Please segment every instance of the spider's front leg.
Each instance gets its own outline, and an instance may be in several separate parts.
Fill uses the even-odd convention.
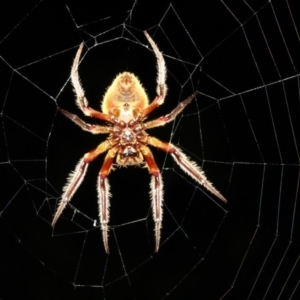
[[[161,235],[162,219],[163,188],[163,184],[159,168],[157,166],[152,153],[148,147],[145,146],[141,148],[147,167],[152,176],[150,185],[151,189],[152,210],[153,214],[153,219],[155,223],[155,252],[158,252],[160,244]]]
[[[110,194],[109,190],[110,188],[109,183],[107,177],[111,170],[114,158],[117,152],[117,148],[116,147],[109,150],[105,158],[101,169],[99,173],[98,184],[98,202],[99,210],[100,224],[102,232],[102,236],[105,250],[106,253],[109,253],[108,239],[108,235],[109,227],[108,229],[109,215],[109,202]]]
[[[151,145],[171,154],[171,155],[175,161],[181,168],[184,171],[190,176],[197,182],[201,185],[205,187],[205,188],[224,202],[227,203],[227,201],[223,195],[219,192],[207,178],[204,173],[202,169],[194,162],[189,159],[180,149],[176,147],[172,144],[163,142],[156,138],[149,136],[147,141],[149,145]]]
[[[52,226],[54,226],[65,208],[72,198],[74,194],[82,182],[85,176],[87,170],[88,164],[94,160],[97,156],[106,151],[111,147],[108,141],[104,141],[95,149],[85,154],[81,160],[78,163],[74,171],[70,173],[67,183],[63,189],[63,194],[60,202],[55,214],[52,222]]]

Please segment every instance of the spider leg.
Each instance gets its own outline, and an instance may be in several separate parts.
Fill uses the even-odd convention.
[[[76,115],[69,112],[61,108],[58,108],[59,111],[77,125],[82,129],[91,133],[96,134],[110,133],[110,128],[109,126],[105,126],[95,125],[89,124],[85,122],[80,118]]]
[[[172,144],[163,142],[156,138],[149,136],[147,143],[164,151],[170,153],[175,161],[181,168],[184,171],[190,176],[197,182],[201,185],[205,187],[205,188],[224,202],[227,203],[227,201],[223,195],[217,190],[215,188],[211,182],[207,180],[207,178],[204,173],[202,169],[194,162],[189,159],[180,149],[176,147]]]
[[[86,99],[84,90],[82,86],[81,85],[78,72],[78,67],[81,54],[83,49],[84,43],[81,43],[76,54],[72,67],[71,72],[71,81],[74,88],[74,90],[76,94],[76,103],[77,105],[82,111],[86,116],[94,117],[105,121],[111,122],[110,116],[103,113],[93,109],[89,107],[87,99]]]
[[[164,116],[154,120],[144,123],[145,129],[145,130],[148,129],[160,126],[162,126],[172,121],[176,118],[178,114],[182,112],[187,105],[194,99],[197,93],[197,92],[190,96],[185,100],[179,103],[175,109],[170,113]]]
[[[163,183],[160,172],[159,168],[157,166],[152,153],[148,147],[144,146],[141,149],[147,166],[152,176],[150,186],[151,188],[150,193],[151,197],[152,205],[153,218],[155,223],[155,252],[158,252],[160,243],[161,236],[162,218],[163,189]]]
[[[72,198],[74,194],[82,182],[85,176],[87,170],[88,164],[96,158],[96,157],[110,148],[109,142],[104,141],[95,149],[85,154],[80,160],[76,166],[74,171],[70,173],[67,183],[63,189],[63,193],[62,197],[55,214],[51,225],[54,226],[65,208]]]
[[[157,60],[157,87],[156,91],[158,96],[155,99],[144,111],[142,117],[146,116],[150,113],[157,107],[163,103],[166,95],[167,94],[166,77],[166,68],[164,59],[162,54],[155,43],[150,36],[145,30],[144,33],[150,44],[153,50]]]
[[[109,183],[107,177],[111,170],[114,158],[117,152],[117,148],[115,147],[110,149],[107,154],[105,158],[101,169],[99,173],[98,184],[98,199],[99,213],[102,235],[105,251],[107,253],[109,253],[108,238],[108,233],[109,229],[108,225],[109,219],[109,205],[110,207],[109,199],[111,195],[109,191],[110,189]]]

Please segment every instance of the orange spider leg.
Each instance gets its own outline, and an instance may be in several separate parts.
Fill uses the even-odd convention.
[[[86,173],[87,169],[89,163],[95,159],[96,157],[110,148],[110,145],[108,141],[104,141],[95,149],[85,154],[81,160],[77,164],[74,171],[70,173],[67,183],[63,189],[63,194],[60,202],[52,222],[52,226],[54,226],[65,208],[68,203],[72,198],[74,194],[82,182]]]
[[[157,60],[157,72],[158,70],[157,77],[157,91],[156,89],[157,94],[162,96],[161,103],[159,104],[162,104],[167,93],[167,87],[165,83],[166,81],[166,68],[164,59],[162,54],[157,45],[146,31],[144,31],[144,33],[152,48]]]
[[[110,133],[111,128],[108,126],[103,126],[91,124],[89,124],[85,122],[80,118],[76,115],[69,112],[61,108],[58,108],[59,111],[77,125],[83,130],[87,131],[91,133],[96,134]]]
[[[187,105],[194,99],[197,94],[197,92],[190,96],[185,100],[179,103],[175,109],[170,113],[157,119],[144,123],[145,129],[145,130],[156,127],[165,125],[166,124],[174,120],[178,114],[182,112]]]
[[[94,117],[98,119],[106,121],[111,122],[111,119],[109,115],[103,113],[93,109],[89,107],[88,102],[85,96],[85,93],[83,87],[82,87],[79,79],[78,68],[80,57],[83,49],[84,43],[81,43],[76,54],[72,67],[71,72],[71,79],[76,95],[76,103],[77,105],[82,111],[86,116]]]
[[[208,181],[203,171],[195,162],[190,160],[181,150],[170,143],[163,142],[156,138],[149,136],[147,143],[164,151],[170,153],[175,161],[181,168],[184,171],[190,176],[197,182],[201,185],[205,187],[205,188],[224,202],[227,203],[227,201],[223,195],[217,190],[215,188],[212,183]]]
[[[109,122],[112,122],[111,117],[108,115],[93,109],[94,108],[89,107],[88,104],[86,97],[85,98],[84,94],[77,94],[81,91],[76,91],[77,98],[76,101],[79,107],[86,116],[94,117],[101,120]],[[77,84],[80,85],[80,84],[79,80],[76,84],[76,82],[73,82],[73,85]],[[82,93],[84,93],[84,92],[82,89]]]
[[[155,252],[158,252],[159,248],[161,235],[162,219],[162,214],[163,192],[163,184],[159,168],[158,168],[151,151],[147,146],[143,146],[141,149],[147,166],[152,176],[150,185],[151,191],[152,208],[154,223],[155,221]]]
[[[88,116],[96,118],[104,121],[111,122],[112,122],[111,117],[109,115],[105,114],[93,109],[88,106],[87,107],[83,107],[83,112]]]
[[[142,119],[152,112],[152,111],[164,102],[165,97],[167,93],[166,78],[166,68],[164,59],[162,54],[153,40],[145,30],[144,33],[152,48],[157,60],[157,89],[156,87],[157,96],[147,108],[142,112],[141,119]]]
[[[161,96],[157,96],[151,103],[151,104],[146,107],[143,111],[141,115],[141,119],[145,118],[148,115],[161,104],[161,99],[164,97],[160,95]]]
[[[98,184],[98,199],[99,213],[102,235],[105,251],[107,253],[109,253],[108,239],[108,235],[109,227],[108,229],[109,215],[109,205],[110,191],[109,193],[110,188],[109,183],[107,177],[110,172],[112,168],[113,161],[115,157],[118,150],[116,146],[115,148],[110,149],[107,154],[105,158],[101,169],[99,173]]]

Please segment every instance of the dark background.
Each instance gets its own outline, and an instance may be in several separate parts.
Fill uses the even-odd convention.
[[[81,299],[299,299],[299,263],[299,155],[299,71],[300,65],[299,14],[292,2],[280,1],[273,4],[266,1],[177,1],[173,2],[127,1],[49,1],[3,2],[0,14],[0,107],[1,111],[0,160],[0,299]],[[201,166],[209,179],[228,200],[226,206],[199,186],[176,166],[171,158],[153,148],[153,153],[163,173],[165,196],[162,243],[159,253],[154,254],[154,237],[149,192],[150,175],[142,168],[117,168],[109,177],[112,196],[111,205],[110,256],[105,255],[98,223],[96,180],[103,157],[99,157],[89,168],[86,178],[54,229],[50,225],[66,178],[82,155],[103,140],[105,136],[93,136],[81,130],[56,111],[59,106],[83,117],[76,104],[69,78],[71,65],[79,44],[85,40],[86,45],[79,73],[90,105],[97,110],[105,90],[119,72],[128,71],[137,74],[151,99],[155,98],[156,78],[156,61],[148,46],[142,30],[147,30],[164,54],[167,62],[169,91],[165,103],[150,116],[154,118],[170,112],[178,103],[197,90],[200,94],[173,123],[148,133],[175,144]]]

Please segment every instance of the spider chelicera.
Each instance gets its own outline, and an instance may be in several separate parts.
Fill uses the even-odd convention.
[[[164,125],[174,120],[177,115],[195,98],[196,93],[180,103],[171,113],[151,121],[144,122],[147,116],[155,109],[164,102],[167,91],[165,62],[162,54],[148,33],[144,32],[153,50],[157,60],[157,96],[150,104],[147,95],[138,78],[133,73],[125,72],[118,75],[107,90],[102,102],[102,112],[93,109],[89,106],[78,75],[78,66],[84,43],[79,46],[71,71],[71,79],[76,95],[76,103],[85,115],[110,123],[106,126],[94,125],[86,123],[76,115],[60,108],[60,112],[84,130],[94,134],[109,134],[108,138],[102,142],[94,149],[86,153],[80,160],[75,169],[70,175],[64,188],[62,196],[51,225],[54,226],[67,204],[71,199],[83,180],[89,164],[98,156],[107,151],[105,158],[98,177],[98,199],[100,223],[105,251],[109,253],[108,239],[109,207],[110,189],[107,177],[112,169],[114,161],[118,166],[145,165],[151,174],[151,181],[150,185],[153,216],[155,224],[155,253],[159,250],[162,222],[163,184],[159,168],[148,145],[158,148],[170,154],[183,171],[221,200],[226,203],[226,199],[214,187],[207,179],[204,173],[198,165],[192,161],[178,148],[170,143],[164,142],[147,134],[145,130]]]

